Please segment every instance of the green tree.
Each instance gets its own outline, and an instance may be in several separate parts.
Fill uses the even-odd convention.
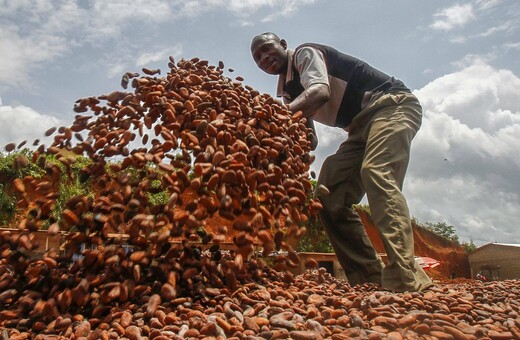
[[[331,253],[335,252],[330,242],[328,235],[321,224],[318,216],[314,217],[309,219],[304,225],[306,228],[307,232],[299,241],[297,245],[297,252],[310,252]],[[317,180],[310,180],[313,187],[312,194],[309,195],[309,199],[313,197],[317,183]]]
[[[454,226],[450,225],[449,226],[446,222],[442,222],[430,223],[429,222],[425,224],[427,229],[444,238],[451,241],[459,242],[459,238],[456,234]]]
[[[45,173],[44,169],[43,169],[36,164],[32,162],[33,152],[26,148],[15,152],[7,153],[0,152],[0,178],[3,182],[3,184],[8,184],[12,180],[16,178],[22,178],[29,175],[38,178],[42,177]]]
[[[318,217],[309,219],[305,226],[308,232],[299,240],[297,247],[297,252],[310,252],[329,253],[333,253],[334,251],[329,238],[326,232],[320,223]]]
[[[474,244],[472,239],[471,238],[469,242],[462,243],[462,245],[465,249],[466,253],[471,253],[477,248],[475,244]]]
[[[16,197],[8,193],[5,189],[4,185],[0,182],[0,226],[7,224],[12,220],[15,214],[16,210]]]

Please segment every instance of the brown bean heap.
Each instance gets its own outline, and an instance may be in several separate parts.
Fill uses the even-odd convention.
[[[159,306],[185,297],[208,302],[207,287],[233,289],[241,284],[263,278],[270,269],[256,259],[258,250],[266,256],[277,250],[285,253],[274,258],[275,269],[281,270],[298,265],[299,258],[293,248],[298,237],[305,233],[304,223],[318,212],[322,205],[312,197],[309,169],[312,160],[305,122],[300,113],[292,114],[270,96],[243,85],[239,76],[235,82],[223,75],[222,67],[209,66],[207,61],[195,59],[169,63],[170,71],[165,77],[158,77],[159,70],[143,69],[144,76],[127,72],[121,83],[125,89],[131,81],[134,92],[115,91],[107,95],[78,100],[74,108],[77,114],[71,127],[50,128],[44,135],[55,137],[51,147],[39,146],[32,159],[47,173],[41,178],[16,179],[13,186],[20,198],[19,207],[29,211],[19,225],[20,233],[1,232],[0,237],[0,308],[0,322],[23,329],[43,330],[59,316],[68,315],[101,320],[114,312],[115,306],[128,308],[135,304],[148,303],[147,317],[152,317]],[[52,215],[59,195],[60,178],[89,184],[92,193],[75,195],[66,201],[58,219]],[[34,232],[47,227],[52,234],[64,234],[62,249],[50,249],[39,259],[30,255],[36,245]],[[88,156],[91,161],[76,172],[72,171],[77,161],[73,154]],[[153,203],[150,196],[159,192],[167,193],[167,202]],[[52,154],[61,164],[48,162]],[[8,152],[14,150],[12,143],[5,147]]]

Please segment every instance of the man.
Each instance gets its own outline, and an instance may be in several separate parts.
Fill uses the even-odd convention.
[[[283,97],[288,109],[292,112],[302,111],[309,127],[314,131],[313,121],[344,129],[348,132],[348,138],[340,146],[337,152],[324,161],[318,180],[318,188],[322,185],[328,189],[329,194],[317,193],[324,207],[320,215],[321,219],[350,284],[375,283],[386,289],[397,292],[420,291],[432,286],[432,281],[414,259],[414,246],[410,215],[402,189],[405,174],[409,159],[410,145],[421,124],[422,118],[422,109],[417,99],[401,81],[389,76],[358,59],[340,52],[331,47],[318,44],[304,44],[293,50],[288,49],[287,42],[273,33],[265,33],[254,37],[251,44],[251,53],[256,64],[266,73],[279,76],[277,95]],[[366,192],[373,221],[383,241],[388,258],[386,267],[374,249],[359,218],[351,206],[360,202]],[[315,132],[313,143],[313,148],[318,144]]]

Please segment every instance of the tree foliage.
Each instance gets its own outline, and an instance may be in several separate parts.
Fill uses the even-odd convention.
[[[0,226],[4,225],[11,221],[15,214],[16,210],[16,197],[13,195],[8,193],[5,189],[4,184],[0,183]]]
[[[318,218],[309,219],[305,226],[308,232],[299,240],[297,248],[297,252],[308,252],[329,253],[333,253],[334,251],[329,238],[321,223]]]
[[[462,245],[465,249],[466,253],[472,253],[477,247],[473,242],[473,240],[471,240],[468,242],[462,243]]]
[[[307,231],[305,235],[298,241],[297,248],[296,250],[299,252],[310,252],[329,253],[333,253],[334,251],[327,233],[321,223],[318,216],[311,218],[304,224]],[[313,192],[314,192],[317,184],[317,180],[312,180],[310,181],[314,188]]]
[[[459,238],[456,234],[455,227],[446,223],[447,222],[443,222],[429,223],[430,222],[426,223],[426,227],[427,229],[444,238],[451,241],[459,242]]]
[[[35,163],[32,160],[33,152],[26,148],[15,152],[7,153],[0,152],[0,179],[6,182],[3,184],[8,184],[12,180],[16,178],[22,178],[26,176],[32,176],[38,178],[44,175],[45,171]]]

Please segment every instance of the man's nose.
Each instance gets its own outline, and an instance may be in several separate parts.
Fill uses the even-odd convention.
[[[266,62],[269,56],[267,53],[262,53],[261,57],[260,61],[261,59],[261,63],[262,63]]]

